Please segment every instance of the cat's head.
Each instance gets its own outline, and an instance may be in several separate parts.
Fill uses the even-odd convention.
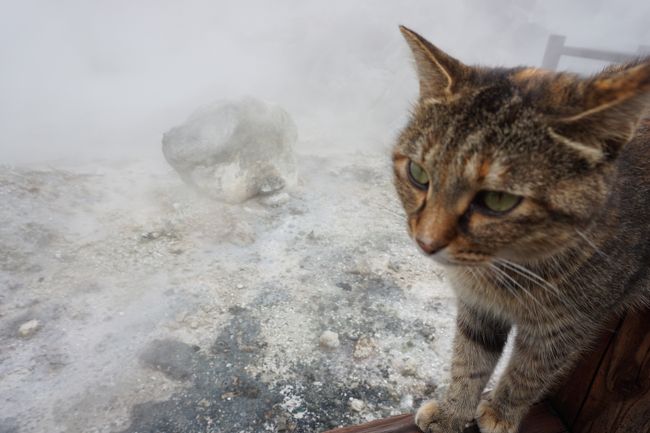
[[[400,135],[393,154],[396,188],[407,215],[409,233],[423,250],[444,262],[469,265],[489,262],[494,257],[534,260],[552,255],[572,242],[607,205],[616,171],[616,160],[623,146],[631,140],[650,102],[650,61],[640,61],[624,66],[610,68],[590,78],[532,68],[488,68],[467,66],[438,49],[415,32],[402,27],[402,32],[413,52],[420,85],[420,95],[409,122]]]

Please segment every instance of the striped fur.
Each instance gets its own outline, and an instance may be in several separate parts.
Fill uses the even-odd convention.
[[[420,85],[420,98],[393,151],[395,185],[406,213],[408,232],[416,240],[444,246],[432,256],[446,264],[458,299],[457,329],[451,368],[451,384],[443,401],[425,403],[415,417],[420,428],[431,433],[458,433],[474,418],[483,433],[514,433],[527,410],[569,372],[581,353],[586,350],[610,315],[650,301],[650,121],[644,119],[650,107],[650,59],[613,67],[589,78],[531,68],[500,69],[465,66],[407,28],[401,29],[414,54]],[[523,198],[512,211],[495,216],[476,207],[477,193],[487,190],[508,192]],[[481,398],[511,329],[516,328],[512,358],[494,390],[481,402]],[[411,185],[407,172],[410,160],[422,166],[430,178],[427,191]]]

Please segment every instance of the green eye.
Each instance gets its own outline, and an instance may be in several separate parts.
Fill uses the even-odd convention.
[[[408,171],[409,177],[412,183],[418,188],[424,190],[428,189],[429,179],[428,175],[421,165],[409,160]]]
[[[505,192],[493,191],[483,191],[478,195],[479,204],[488,210],[495,213],[505,213],[515,208],[521,202],[521,197],[516,195],[510,194]]]

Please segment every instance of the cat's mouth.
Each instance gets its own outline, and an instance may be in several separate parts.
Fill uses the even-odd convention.
[[[441,259],[433,258],[437,263],[448,266],[463,267],[486,266],[490,264],[489,260],[470,260],[449,258]]]
[[[492,258],[492,257],[482,254],[470,252],[462,252],[462,255],[456,255],[449,252],[447,248],[438,251],[433,254],[428,253],[420,248],[421,253],[432,259],[439,264],[446,266],[488,266]]]

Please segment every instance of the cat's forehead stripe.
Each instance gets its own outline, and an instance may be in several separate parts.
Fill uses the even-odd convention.
[[[419,160],[425,163],[429,163],[429,159],[430,150],[431,146],[427,142],[426,135],[422,135],[416,140],[415,145],[417,152]]]
[[[489,162],[482,160],[481,156],[477,153],[473,153],[468,158],[467,156],[463,158],[463,174],[466,179],[474,181],[483,178],[486,174],[485,170],[489,168]]]
[[[504,181],[504,178],[507,172],[507,166],[497,160],[489,164],[485,167],[484,176],[482,176],[483,181],[486,186],[490,186],[493,189],[499,189],[500,185],[502,185]]]

